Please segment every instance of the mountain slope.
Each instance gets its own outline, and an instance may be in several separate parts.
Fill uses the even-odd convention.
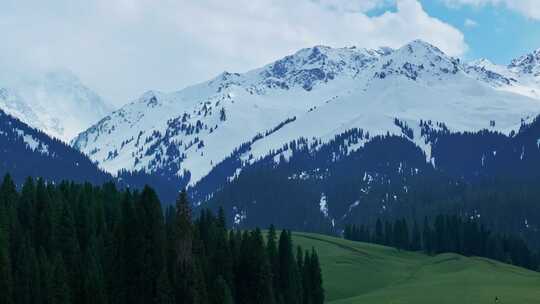
[[[469,258],[454,254],[444,254],[432,257],[417,253],[401,251],[391,248],[375,245],[349,241],[321,235],[301,233],[293,233],[293,242],[305,248],[316,248],[319,257],[323,274],[327,302],[334,304],[361,303],[371,304],[382,303],[494,303],[496,297],[500,303],[536,303],[540,298],[540,293],[537,287],[540,282],[540,274],[483,258]]]
[[[19,185],[29,176],[42,177],[47,181],[56,182],[64,180],[71,180],[79,182],[88,182],[99,184],[112,180],[112,176],[101,170],[83,154],[60,141],[52,138],[38,130],[29,126],[0,110],[0,176],[9,173]]]
[[[481,59],[467,64],[466,68],[469,73],[475,77],[483,80],[502,90],[513,92],[534,98],[540,99],[540,49],[539,49],[515,59],[507,66],[496,65],[485,59]]]
[[[103,117],[112,110],[99,96],[83,84],[75,75],[68,71],[55,71],[23,78],[10,85],[0,84],[0,109],[28,124],[43,131],[51,136],[58,138],[66,142],[85,129]]]
[[[112,173],[123,169],[163,175],[175,174],[189,180],[189,185],[193,186],[209,174],[216,165],[225,161],[233,154],[238,161],[234,166],[238,169],[296,139],[307,138],[311,142],[328,142],[338,134],[354,128],[361,128],[370,135],[402,134],[401,128],[394,124],[395,118],[411,125],[417,125],[421,120],[442,122],[452,131],[477,131],[488,128],[506,133],[519,129],[521,122],[540,114],[540,101],[500,87],[474,74],[458,60],[447,56],[437,48],[422,41],[414,41],[397,50],[386,49],[372,50],[350,48],[336,49],[319,46],[303,50],[261,68],[242,74],[223,73],[213,80],[172,93],[148,92],[137,100],[114,112],[75,138],[72,144],[98,162],[102,168]],[[430,159],[430,145],[417,141]]]

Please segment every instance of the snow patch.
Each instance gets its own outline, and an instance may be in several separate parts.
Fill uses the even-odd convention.
[[[325,216],[324,217],[328,218],[329,215],[328,212],[327,198],[325,194],[323,193],[322,192],[320,199],[319,205],[321,213]]]

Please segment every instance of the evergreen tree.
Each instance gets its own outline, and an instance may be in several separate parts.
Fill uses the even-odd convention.
[[[312,304],[324,304],[325,296],[323,287],[322,274],[317,253],[313,248],[312,250],[310,259],[310,266],[311,292]]]
[[[12,303],[12,296],[13,284],[11,276],[11,266],[9,254],[7,238],[5,233],[3,227],[0,226],[0,292],[0,303],[4,303],[8,304]],[[2,207],[0,205],[0,210]]]
[[[310,253],[306,249],[303,260],[302,278],[303,294],[302,298],[304,304],[313,304],[313,297],[312,292],[314,288],[313,284],[312,261]]]
[[[283,231],[277,243],[275,228],[270,229],[269,238],[265,241],[260,230],[246,231],[228,231],[223,210],[216,216],[206,209],[194,221],[186,192],[180,193],[175,208],[168,208],[164,216],[156,193],[148,186],[141,192],[119,191],[110,185],[95,187],[89,184],[80,185],[70,182],[63,182],[57,185],[28,179],[20,196],[10,178],[6,177],[0,188],[0,291],[0,303],[46,304],[95,303],[127,304],[158,303],[208,304],[227,303],[249,304],[313,303],[321,289],[317,285],[320,280],[320,270],[312,253],[303,251],[299,247],[294,254],[290,231]],[[520,250],[512,251],[512,258],[524,260]]]
[[[298,303],[300,288],[299,284],[300,280],[296,262],[294,258],[291,233],[285,230],[283,230],[280,236],[279,243],[279,289],[283,296],[283,303],[288,304],[294,304]]]
[[[417,251],[421,250],[422,246],[422,239],[420,229],[416,220],[413,221],[413,226],[411,244],[410,249],[413,251]]]
[[[51,282],[52,288],[51,292],[52,298],[52,304],[67,304],[71,303],[71,295],[68,283],[68,278],[62,258],[60,255],[57,255],[54,262],[54,273],[52,283]]]
[[[235,302],[234,301],[230,288],[225,280],[220,276],[218,276],[215,282],[215,284],[213,290],[212,302],[210,303],[217,304],[232,304]]]
[[[150,187],[146,186],[139,197],[137,208],[138,217],[142,223],[139,225],[141,230],[142,238],[142,266],[142,270],[140,282],[140,288],[144,290],[141,300],[145,303],[149,303],[158,297],[158,283],[159,277],[165,265],[165,232],[163,215],[158,197],[156,193]]]
[[[54,267],[49,260],[48,257],[43,248],[41,248],[38,256],[40,271],[41,285],[40,290],[41,288],[42,302],[44,304],[48,304],[53,302],[52,285],[54,273]]]
[[[170,286],[169,276],[167,273],[166,269],[162,269],[162,270],[158,279],[156,303],[159,304],[173,304],[175,303],[174,298],[174,296],[171,285]]]
[[[378,244],[383,244],[384,242],[383,230],[382,221],[379,219],[378,218],[376,222],[375,235],[375,243]]]
[[[422,235],[423,241],[423,247],[424,251],[428,254],[432,254],[434,252],[433,243],[433,238],[431,228],[427,217],[425,217],[423,225],[423,237]]]
[[[267,237],[267,246],[266,244],[268,259],[269,259],[270,267],[274,270],[273,277],[274,294],[275,294],[276,303],[283,303],[283,294],[282,294],[280,278],[281,271],[274,271],[276,270],[280,270],[280,257],[278,254],[277,237],[275,227],[271,224]]]

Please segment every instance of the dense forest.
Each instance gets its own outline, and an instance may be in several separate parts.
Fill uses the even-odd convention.
[[[313,249],[307,250],[293,246],[290,231],[284,230],[278,235],[272,226],[266,237],[259,229],[239,231],[228,230],[223,211],[216,216],[209,211],[203,211],[194,219],[185,191],[179,195],[176,204],[164,210],[154,190],[146,186],[142,191],[118,190],[113,183],[97,186],[67,182],[56,184],[28,178],[19,192],[10,176],[5,176],[0,188],[0,303],[16,304],[83,303],[215,303],[322,304],[324,300],[321,271],[317,254]]]
[[[424,217],[434,218],[439,214],[456,215],[461,218],[478,217],[478,221],[494,232],[522,237],[532,249],[540,249],[540,209],[538,205],[540,174],[540,148],[537,135],[540,131],[540,118],[529,124],[524,124],[517,134],[507,135],[489,131],[473,133],[450,133],[444,124],[428,121],[414,127],[415,133],[404,123],[396,121],[395,125],[403,130],[404,136],[385,135],[373,136],[359,129],[353,129],[326,143],[315,140],[299,139],[243,168],[239,174],[229,171],[227,176],[236,176],[212,194],[195,192],[202,189],[195,186],[193,198],[203,206],[216,210],[223,205],[227,215],[238,227],[245,228],[275,224],[288,229],[336,234],[340,234],[347,224],[365,224],[374,229],[377,218],[388,221],[404,218],[421,222]],[[431,155],[427,155],[420,147],[419,143],[432,145]]]
[[[426,217],[421,227],[417,221],[409,222],[405,219],[398,219],[392,222],[377,219],[374,230],[366,225],[346,225],[344,232],[345,239],[391,246],[401,250],[422,251],[428,254],[437,254],[447,252],[451,252],[469,256],[485,257],[534,270],[539,270],[539,255],[528,248],[524,240],[518,237],[494,233],[488,229],[475,218],[463,219],[455,215],[437,215],[433,221]]]

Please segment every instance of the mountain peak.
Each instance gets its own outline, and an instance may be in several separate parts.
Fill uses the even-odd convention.
[[[420,52],[426,53],[427,52],[432,52],[437,54],[446,56],[446,54],[437,47],[423,40],[417,39],[416,39],[405,45],[398,50],[406,50],[411,53]]]
[[[533,76],[540,76],[540,48],[530,53],[515,59],[510,63],[509,68],[518,70],[520,72],[526,74],[533,74]]]
[[[288,89],[294,87],[300,87],[309,91],[319,83],[324,83],[343,76],[353,77],[358,74],[361,70],[377,61],[382,56],[388,55],[391,51],[389,48],[374,50],[352,47],[336,48],[320,45],[302,49],[295,53],[279,60],[264,67],[259,74],[262,78],[264,83],[267,87],[278,87]]]
[[[462,69],[460,61],[447,55],[438,48],[422,40],[414,40],[393,52],[378,62],[374,77],[375,78],[383,79],[389,76],[405,77],[411,80],[415,81],[421,78],[425,80],[434,79],[442,79],[447,76],[456,74]]]

